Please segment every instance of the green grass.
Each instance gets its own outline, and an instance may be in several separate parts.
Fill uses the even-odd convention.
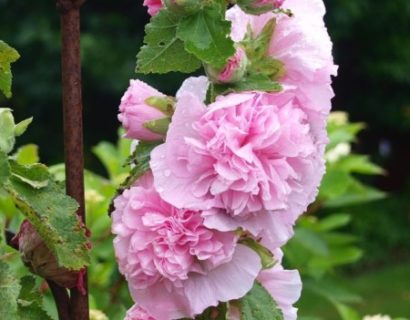
[[[364,273],[360,276],[350,277],[346,277],[342,279],[345,286],[362,297],[362,301],[351,305],[355,309],[362,315],[386,314],[395,317],[410,317],[410,264],[403,264]],[[327,301],[320,297],[311,293],[306,290],[303,294],[301,299],[298,305],[299,309],[299,316],[311,317],[315,316],[325,320],[339,320],[336,310]]]

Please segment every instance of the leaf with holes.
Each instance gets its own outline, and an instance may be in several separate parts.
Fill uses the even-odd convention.
[[[145,28],[146,34],[144,41],[145,45],[141,49],[137,56],[137,63],[136,72],[147,73],[165,73],[175,71],[189,73],[194,71],[201,67],[201,62],[193,55],[185,50],[183,42],[177,36],[177,28],[179,21],[179,17],[163,8],[157,15],[152,18],[150,23]]]

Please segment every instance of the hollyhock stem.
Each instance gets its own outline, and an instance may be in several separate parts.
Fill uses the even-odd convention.
[[[57,0],[57,7],[60,11],[61,21],[62,43],[62,83],[64,134],[64,144],[66,171],[66,186],[67,194],[74,198],[80,204],[77,214],[85,225],[84,189],[84,181],[83,171],[84,167],[83,152],[83,132],[82,109],[81,78],[80,39],[80,7],[86,0]],[[86,294],[82,294],[77,288],[71,289],[69,310],[71,319],[80,320],[88,320],[89,316],[87,278],[85,273],[83,284]]]
[[[70,302],[67,290],[54,282],[50,280],[47,280],[48,285],[51,291],[56,304],[59,320],[70,320],[70,313],[69,306],[70,306],[69,302]]]

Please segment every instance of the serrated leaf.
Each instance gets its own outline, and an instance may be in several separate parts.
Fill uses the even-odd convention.
[[[54,181],[50,180],[46,187],[39,189],[35,189],[16,178],[11,177],[4,187],[7,192],[13,197],[14,201],[18,207],[25,215],[40,235],[50,250],[52,251],[60,265],[72,270],[79,270],[89,264],[89,252],[86,238],[84,232],[76,215],[78,205],[75,200],[67,196],[62,188],[57,185]]]
[[[16,124],[14,132],[15,132],[15,136],[20,136],[27,130],[28,126],[32,123],[33,119],[33,117],[31,117],[22,121],[17,124]]]
[[[255,251],[259,256],[260,257],[263,269],[269,269],[273,267],[275,263],[275,261],[273,253],[257,241],[251,238],[247,238],[243,239],[239,239],[241,240],[239,242],[245,245]]]
[[[11,67],[11,63],[15,62],[20,57],[17,51],[8,45],[4,42],[0,40],[0,92],[1,90],[8,99],[12,96],[11,90],[12,78]]]
[[[13,159],[15,159],[19,164],[23,165],[27,165],[31,164],[38,163],[40,160],[38,152],[38,146],[34,144],[29,144],[23,146],[19,148],[15,154],[13,155]]]
[[[46,166],[42,164],[22,165],[13,160],[10,160],[11,173],[14,177],[36,189],[43,188],[47,186],[50,178],[50,175]]]
[[[4,152],[0,151],[0,186],[5,183],[8,179],[10,175],[10,168],[7,155]]]
[[[13,148],[15,143],[15,136],[14,132],[15,124],[11,109],[7,108],[0,108],[0,151],[4,151],[7,155]]]
[[[177,28],[179,21],[179,17],[163,8],[158,14],[153,17],[145,29],[146,33],[144,40],[145,45],[141,49],[137,56],[137,63],[136,72],[147,73],[165,73],[174,71],[189,73],[194,71],[201,67],[201,62],[193,55],[185,50],[184,44],[177,36]]]
[[[267,290],[259,283],[255,282],[253,288],[244,297],[239,300],[241,312],[241,320],[282,320],[284,319],[281,311]]]
[[[216,68],[223,68],[229,57],[233,56],[235,52],[234,43],[230,37],[231,23],[225,20],[223,6],[215,1],[211,6],[207,6],[196,13],[182,18],[177,29],[177,34],[180,39],[184,41],[185,49],[196,56],[200,60],[211,65]]]
[[[18,299],[18,320],[50,320],[52,319],[48,314],[42,307],[42,297],[39,291],[35,287],[35,278],[31,276],[24,276],[20,281],[21,286],[21,290]]]

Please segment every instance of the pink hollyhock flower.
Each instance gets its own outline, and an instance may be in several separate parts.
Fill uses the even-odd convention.
[[[334,96],[331,86],[331,76],[337,75],[337,67],[333,64],[332,49],[332,43],[327,32],[323,19],[325,12],[325,7],[322,0],[301,1],[297,0],[287,0],[284,6],[292,11],[293,15],[267,13],[260,16],[253,16],[245,14],[237,5],[227,11],[227,19],[232,21],[232,31],[231,36],[234,41],[239,42],[244,38],[249,24],[255,35],[259,33],[271,18],[276,17],[276,24],[269,47],[268,54],[282,62],[285,68],[285,75],[279,81],[283,84],[298,87],[298,95],[304,102],[304,107],[327,113],[331,107],[330,99]]]
[[[135,304],[127,311],[126,316],[124,320],[157,320],[151,316],[147,311],[140,306],[136,304]]]
[[[156,15],[163,7],[163,4],[161,0],[144,0],[144,6],[148,7],[148,13],[152,16]]]
[[[126,137],[139,140],[159,140],[163,139],[163,135],[154,132],[146,128],[146,123],[150,121],[163,119],[169,117],[163,112],[153,106],[147,104],[146,99],[153,97],[166,97],[164,95],[155,89],[141,81],[137,80],[131,80],[129,87],[121,99],[121,103],[119,108],[120,112],[118,118],[126,130]]]
[[[259,256],[251,249],[236,243],[238,237],[232,232],[221,232],[205,227],[201,212],[188,209],[179,209],[162,200],[152,183],[152,179],[149,175],[115,199],[115,210],[112,215],[113,221],[112,231],[116,235],[114,245],[120,270],[126,277],[133,298],[141,307],[150,312],[151,316],[159,320],[176,319],[193,316],[200,313],[209,306],[216,306],[219,302],[240,298],[248,292],[261,268]]]
[[[175,113],[167,135],[166,142],[153,150],[151,154],[151,167],[156,188],[164,200],[179,208],[190,208],[202,211],[206,226],[223,231],[234,230],[240,226],[258,236],[265,230],[265,236],[278,246],[286,242],[292,233],[292,226],[297,218],[315,198],[318,186],[324,171],[323,151],[326,140],[326,119],[305,112],[296,96],[294,89],[286,87],[281,93],[271,94],[259,92],[238,93],[218,97],[216,102],[206,107],[193,93],[180,94]]]
[[[214,82],[221,83],[233,83],[238,81],[242,79],[246,71],[247,63],[247,59],[245,51],[239,47],[231,58],[229,58],[227,63],[222,70],[216,70],[210,66],[206,66],[206,71],[208,75]]]

